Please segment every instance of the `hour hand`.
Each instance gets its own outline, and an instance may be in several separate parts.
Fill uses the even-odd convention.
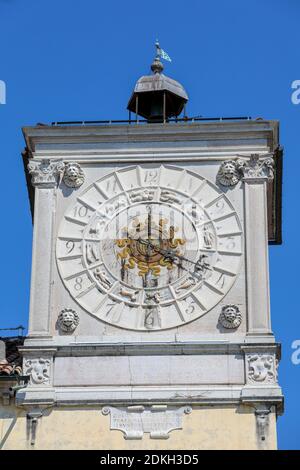
[[[167,258],[172,258],[170,259],[175,260],[178,256],[175,252],[171,250],[167,250],[162,248],[160,248],[155,245],[148,239],[149,240],[144,240],[140,238],[138,239],[139,243],[140,243],[147,246],[151,248],[158,253],[162,254],[163,255]]]
[[[155,251],[165,256],[165,257],[174,259],[174,258],[178,257],[177,255],[174,251],[166,249],[160,248],[155,245],[149,240],[145,241],[148,246],[149,246]]]

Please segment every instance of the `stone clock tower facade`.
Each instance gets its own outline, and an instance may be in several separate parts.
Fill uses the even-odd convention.
[[[282,393],[277,380],[277,368],[280,352],[271,329],[269,300],[268,241],[278,242],[281,154],[278,138],[278,123],[274,121],[242,119],[220,120],[175,120],[188,98],[181,85],[163,75],[158,57],[152,65],[153,74],[138,81],[128,107],[137,113],[136,122],[121,123],[38,126],[24,128],[27,150],[24,156],[34,219],[33,251],[29,334],[21,351],[23,358],[23,374],[30,376],[29,384],[17,392],[18,421],[9,447],[49,449],[276,449],[276,417],[282,410]],[[25,421],[30,432],[30,444],[25,432]]]

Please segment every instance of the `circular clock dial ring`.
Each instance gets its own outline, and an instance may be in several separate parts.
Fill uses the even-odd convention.
[[[124,209],[112,218],[103,229],[99,237],[100,250],[103,263],[115,278],[126,285],[135,289],[152,288],[162,288],[172,284],[173,280],[178,279],[183,276],[188,268],[189,258],[193,259],[199,251],[200,244],[198,232],[194,225],[184,213],[176,208],[168,206],[162,203],[156,202],[152,203],[140,203]]]
[[[62,280],[73,298],[86,310],[104,321],[120,327],[139,330],[155,330],[175,327],[198,318],[219,302],[231,287],[238,273],[242,254],[242,231],[236,212],[228,199],[215,185],[193,172],[166,165],[150,168],[131,166],[109,174],[89,187],[77,199],[76,203],[66,213],[59,229],[57,244],[57,263]]]

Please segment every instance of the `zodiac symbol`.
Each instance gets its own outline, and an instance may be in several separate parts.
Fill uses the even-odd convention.
[[[127,297],[133,302],[135,302],[137,298],[138,291],[129,291],[124,288],[121,288],[120,293],[122,296]]]
[[[110,288],[112,284],[108,277],[107,276],[105,271],[98,267],[94,271],[94,275],[95,277],[104,288],[108,289]]]

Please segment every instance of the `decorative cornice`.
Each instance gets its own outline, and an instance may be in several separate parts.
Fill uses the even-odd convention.
[[[276,148],[278,144],[278,121],[257,121],[253,120],[241,121],[220,121],[211,122],[202,122],[169,124],[125,125],[65,126],[48,126],[24,127],[23,131],[29,151],[35,152],[38,145],[42,143],[44,148],[54,142],[57,144],[62,143],[70,143],[114,142],[132,143],[143,142],[162,142],[187,141],[219,139],[234,139],[265,138],[272,143],[272,148]]]
[[[61,161],[46,159],[39,161],[35,161],[33,160],[28,163],[28,170],[31,175],[31,181],[33,186],[43,188],[54,188],[57,184],[58,178],[64,170],[65,164]]]

